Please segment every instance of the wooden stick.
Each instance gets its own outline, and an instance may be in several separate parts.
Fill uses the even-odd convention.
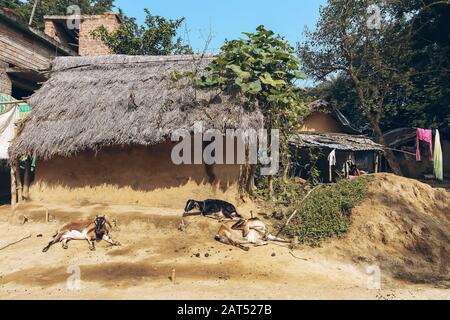
[[[175,284],[176,280],[176,270],[174,269],[172,269],[171,278],[172,283]]]
[[[31,170],[31,161],[29,157],[28,156],[26,161],[25,168],[24,178],[23,195],[23,199],[26,201],[30,200],[29,199],[30,178]]]
[[[14,105],[23,103],[27,103],[26,102],[25,100],[20,100],[16,101],[12,101],[4,102],[0,101],[0,105]]]
[[[32,24],[36,9],[38,2],[38,0],[35,0],[32,10],[29,21],[29,24],[27,25],[31,26]]]
[[[276,236],[278,237],[281,232],[285,229],[296,214],[297,214],[298,210],[295,210],[292,214],[288,219],[285,224],[280,230],[277,234]],[[310,190],[306,196],[300,201],[299,206],[300,207],[304,202],[312,193],[314,191],[318,188],[322,186],[320,185],[319,185]]]
[[[0,248],[0,250],[3,250],[11,246],[21,242],[32,237],[31,233],[30,235],[19,240],[6,245],[5,246]]]
[[[17,202],[17,191],[16,172],[16,167],[14,163],[11,163],[11,169],[10,167],[11,177],[11,205],[14,206]]]
[[[22,195],[23,189],[21,181],[20,172],[20,167],[19,162],[18,160],[15,164],[15,166],[16,186],[18,203],[20,203],[22,199]]]
[[[49,215],[49,211],[47,207],[46,210],[46,223],[48,223],[50,219]]]
[[[377,152],[375,159],[375,173],[378,173],[379,171],[379,155]]]

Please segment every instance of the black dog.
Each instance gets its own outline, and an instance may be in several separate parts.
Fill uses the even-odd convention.
[[[214,215],[221,212],[225,218],[230,219],[237,217],[242,218],[242,216],[238,214],[237,210],[236,210],[235,206],[227,202],[220,200],[213,200],[209,199],[204,201],[189,200],[186,205],[184,214],[188,213],[194,209],[198,209],[201,213],[202,216],[207,216]]]

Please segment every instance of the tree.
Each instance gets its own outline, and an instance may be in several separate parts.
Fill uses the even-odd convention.
[[[397,124],[407,124],[407,126],[440,129],[446,136],[450,136],[450,23],[450,1],[430,0],[413,0],[407,1],[401,0],[393,8],[396,15],[407,15],[412,17],[405,24],[404,29],[409,41],[410,53],[401,63],[408,66],[411,70],[411,75],[407,82],[399,88],[398,93],[393,96],[392,102],[401,106],[400,111],[393,120]]]
[[[366,117],[374,132],[378,143],[385,144],[382,130],[380,125],[383,115],[388,112],[384,101],[408,70],[398,70],[398,61],[405,52],[405,44],[399,33],[390,22],[391,17],[385,5],[379,5],[380,24],[373,28],[369,25],[368,9],[373,2],[369,0],[330,0],[329,4],[321,9],[321,17],[314,32],[306,31],[307,40],[299,46],[299,53],[302,59],[306,71],[317,79],[323,80],[331,74],[342,73],[346,74],[352,81],[358,98],[358,110]],[[386,150],[385,154],[392,170],[397,174],[401,174],[401,170],[392,151]]]
[[[71,6],[76,5],[80,8],[81,14],[90,15],[101,14],[110,11],[114,8],[114,0],[38,0],[38,2],[32,24],[32,27],[40,30],[44,30],[44,15],[67,15],[67,8]],[[5,7],[12,9],[18,14],[24,23],[28,24],[29,20],[35,0],[27,0],[23,1],[11,0],[0,0],[1,6],[2,8],[4,6],[2,2],[6,2]]]
[[[177,35],[177,31],[186,18],[181,18],[172,20],[159,16],[152,15],[148,9],[145,9],[146,17],[144,25],[140,26],[136,23],[136,19],[127,17],[122,14],[122,22],[117,31],[110,32],[103,26],[94,30],[93,35],[101,40],[116,54],[141,55],[160,55],[183,54],[189,54],[193,52],[189,45],[185,45],[180,37],[174,39]]]
[[[226,92],[235,92],[246,97],[251,105],[260,109],[264,116],[266,129],[280,129],[280,155],[284,169],[289,168],[289,154],[288,141],[291,134],[295,132],[304,117],[307,113],[307,109],[300,99],[301,88],[295,85],[295,81],[304,77],[299,68],[299,62],[295,55],[295,51],[285,39],[260,25],[254,33],[244,33],[245,39],[226,41],[222,47],[220,55],[208,65],[206,74],[198,79],[196,74],[189,74],[194,78],[196,86],[200,88],[218,88]],[[178,79],[181,75],[174,73],[174,80]],[[273,189],[270,183],[273,179],[269,178],[269,190]]]
[[[446,5],[446,1],[429,1],[413,0],[411,1],[398,1],[390,3],[391,15],[396,18],[392,20],[401,35],[396,41],[405,41],[404,53],[398,61],[397,70],[407,70],[396,85],[390,91],[384,102],[385,108],[389,112],[384,112],[380,121],[380,126],[383,132],[400,127],[418,127],[439,129],[445,136],[450,136],[450,86],[450,33],[450,5]],[[322,98],[331,102],[345,113],[351,121],[363,127],[368,120],[362,113],[353,111],[358,110],[358,99],[352,79],[344,71],[307,91],[316,98]],[[404,19],[405,15],[409,19]]]

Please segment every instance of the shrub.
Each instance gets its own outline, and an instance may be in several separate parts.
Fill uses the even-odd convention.
[[[306,243],[313,246],[319,246],[324,239],[344,234],[348,229],[350,221],[350,215],[351,209],[358,205],[364,198],[367,191],[367,186],[371,176],[365,176],[354,180],[340,180],[336,184],[317,187],[302,204],[293,204],[293,209],[298,211],[296,215],[284,230],[285,234],[292,237],[297,236],[301,243]]]

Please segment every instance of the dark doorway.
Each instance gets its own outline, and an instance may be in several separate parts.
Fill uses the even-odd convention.
[[[11,183],[10,172],[10,168],[6,160],[0,160],[0,205],[9,204],[11,203]]]

